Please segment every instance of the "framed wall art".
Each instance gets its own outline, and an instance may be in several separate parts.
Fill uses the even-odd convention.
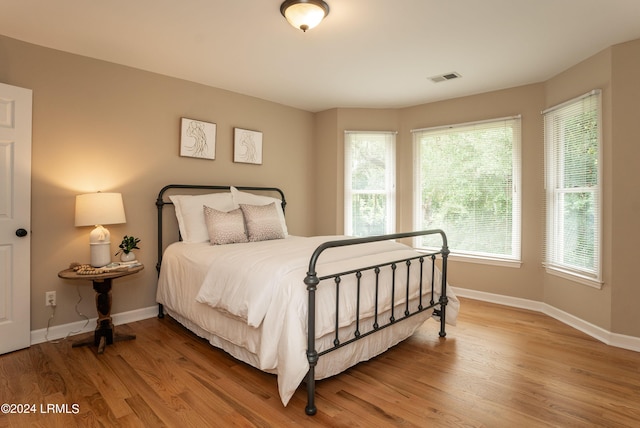
[[[181,118],[181,125],[180,148],[180,156],[208,159],[215,160],[216,130],[216,124],[185,118]]]
[[[234,128],[234,162],[256,164],[262,164],[262,132],[249,130],[238,128]]]

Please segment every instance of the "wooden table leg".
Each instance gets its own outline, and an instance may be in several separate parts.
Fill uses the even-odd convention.
[[[106,345],[113,344],[113,325],[111,316],[112,294],[112,279],[106,279],[102,281],[93,281],[93,287],[96,292],[95,300],[97,312],[98,314],[97,325],[94,335],[94,344],[99,347],[99,354],[100,352],[100,343],[103,337],[106,341]],[[102,350],[104,350],[104,346],[102,346]]]
[[[93,287],[96,293],[95,301],[98,315],[97,324],[94,334],[93,340],[88,339],[83,341],[75,342],[71,347],[78,347],[92,344],[98,347],[98,354],[102,354],[106,346],[113,344],[114,341],[122,341],[135,339],[136,335],[119,335],[115,334],[114,327],[111,316],[112,292],[112,278],[105,278],[107,279],[93,281]]]

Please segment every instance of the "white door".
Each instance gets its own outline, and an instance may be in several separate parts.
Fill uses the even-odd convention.
[[[32,101],[32,91],[0,83],[0,354],[24,348],[30,346],[30,229],[31,165]]]

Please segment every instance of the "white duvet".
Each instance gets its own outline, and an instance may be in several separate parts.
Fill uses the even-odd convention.
[[[197,252],[192,244],[174,244],[168,248],[163,259],[163,271],[168,263],[174,270],[200,269],[202,280],[195,300],[225,313],[235,320],[246,324],[260,336],[256,339],[239,341],[231,338],[234,343],[245,347],[258,358],[251,362],[260,369],[278,374],[278,386],[283,405],[287,403],[310,368],[306,357],[307,339],[307,291],[304,282],[311,254],[321,243],[342,238],[333,236],[307,238],[290,236],[286,239],[219,246],[197,245]],[[334,248],[325,251],[319,258],[317,268],[318,276],[415,256],[417,251],[396,242],[383,241],[369,244]],[[381,332],[388,336],[394,328],[399,336],[367,343],[364,351],[345,353],[340,358],[348,361],[333,362],[329,360],[334,353],[321,357],[319,363],[320,378],[324,369],[329,376],[361,360],[371,358],[411,334],[420,323],[403,322]],[[316,334],[318,350],[326,349],[334,339],[335,321],[335,286],[333,281],[322,281],[316,294]],[[355,295],[358,291],[354,274],[341,278],[338,322],[340,327],[352,325],[356,317]],[[372,280],[373,272],[363,274],[360,290],[360,332],[372,329],[373,320],[362,321],[374,315],[375,291]],[[395,319],[402,317],[407,299],[406,284],[407,266],[402,262],[395,270],[396,283],[393,301]],[[381,274],[378,302],[378,313],[387,311],[380,323],[386,323],[391,315],[392,292],[387,280],[391,275],[390,269],[384,269]],[[413,310],[418,304],[419,265],[416,261],[410,265],[412,280],[408,297]],[[459,304],[452,292],[448,289],[447,323],[455,324]],[[427,305],[430,298],[430,283],[425,279],[422,304]],[[184,260],[177,265],[168,261],[172,254],[181,252]],[[424,279],[430,278],[431,263],[429,258],[424,264]],[[341,329],[341,341],[352,335],[354,330]],[[440,277],[437,271],[435,301],[439,298]],[[161,273],[158,293],[160,298],[162,288],[167,286]]]

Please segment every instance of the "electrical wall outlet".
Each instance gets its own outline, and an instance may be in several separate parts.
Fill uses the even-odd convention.
[[[45,295],[45,305],[48,306],[56,306],[56,291],[47,291]]]

